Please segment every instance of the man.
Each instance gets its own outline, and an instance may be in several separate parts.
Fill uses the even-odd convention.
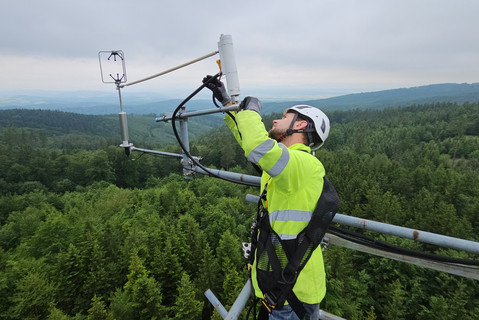
[[[243,150],[248,160],[257,165],[263,170],[261,181],[262,198],[257,219],[258,227],[252,238],[253,257],[251,275],[255,295],[262,300],[269,312],[269,319],[300,319],[306,314],[312,319],[319,319],[319,304],[324,297],[326,292],[324,263],[320,246],[305,242],[305,252],[293,263],[289,263],[305,237],[305,229],[310,221],[323,189],[325,170],[320,161],[310,153],[323,145],[329,133],[329,119],[321,110],[307,105],[295,106],[285,110],[281,119],[274,120],[272,129],[267,133],[260,115],[261,103],[257,98],[247,97],[240,103],[241,111],[226,116],[225,121]],[[224,85],[217,79],[208,82],[209,76],[203,80],[208,88],[212,90],[215,98],[225,106],[231,104],[231,100],[227,94]]]

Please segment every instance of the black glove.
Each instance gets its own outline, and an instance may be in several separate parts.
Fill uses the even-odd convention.
[[[260,113],[261,109],[261,103],[257,98],[248,96],[242,101],[240,105],[240,109],[248,110],[252,110],[258,112],[256,113]]]
[[[206,84],[206,87],[212,91],[213,93],[214,98],[218,100],[223,106],[226,106],[231,100],[231,99],[227,93],[224,84],[217,78],[215,78]],[[208,75],[204,78],[203,79],[203,83],[205,83],[210,80],[214,76]]]

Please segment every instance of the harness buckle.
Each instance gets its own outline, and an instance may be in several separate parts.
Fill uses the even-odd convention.
[[[276,308],[277,302],[277,297],[271,292],[269,292],[264,294],[264,299],[261,299],[262,304],[263,304],[270,314],[272,311],[272,310]]]

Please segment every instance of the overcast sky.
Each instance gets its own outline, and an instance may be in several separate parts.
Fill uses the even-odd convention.
[[[303,0],[249,1],[207,0],[203,1],[129,0],[3,0],[0,11],[0,95],[16,90],[59,90],[63,91],[92,90],[101,91],[114,90],[114,85],[101,83],[98,52],[102,50],[121,50],[125,53],[128,82],[152,75],[217,50],[217,43],[221,34],[232,34],[242,95],[325,97],[347,93],[362,92],[439,83],[479,82],[479,0]],[[181,95],[193,91],[201,82],[203,75],[217,73],[216,56],[162,77],[124,89],[132,92],[153,91],[173,95]]]

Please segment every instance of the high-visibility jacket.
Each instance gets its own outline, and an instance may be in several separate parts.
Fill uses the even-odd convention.
[[[315,208],[323,187],[324,168],[320,161],[310,153],[310,148],[303,144],[294,144],[288,148],[284,145],[270,138],[258,113],[250,110],[244,110],[235,114],[235,120],[226,114],[225,121],[244,151],[248,160],[260,166],[263,171],[261,179],[261,191],[267,186],[267,208],[270,222],[273,230],[283,239],[295,239],[298,233],[306,227]],[[293,290],[298,299],[303,302],[311,304],[319,303],[325,296],[326,291],[324,263],[321,249],[319,245],[299,275]],[[256,296],[260,298],[264,296],[258,285],[256,270],[257,260],[255,256],[251,277]]]

